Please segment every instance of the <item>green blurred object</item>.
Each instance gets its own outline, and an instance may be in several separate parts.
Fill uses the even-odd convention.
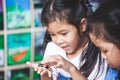
[[[4,36],[2,35],[0,35],[0,49],[4,49]]]
[[[23,73],[19,72],[18,74],[14,74],[12,78],[12,80],[29,80],[29,77],[27,76]]]
[[[24,69],[13,70],[9,73],[11,73],[10,80],[29,80],[30,78],[30,74],[29,76],[30,70],[29,68],[22,68]]]
[[[40,80],[40,76],[37,72],[33,70],[33,80]]]
[[[7,36],[8,40],[8,43],[7,41],[8,47],[7,45],[8,49],[7,52],[8,50],[8,57],[7,55],[8,60],[7,58],[8,62],[8,66],[9,65],[17,64],[26,63],[26,61],[30,61],[31,49],[31,34],[29,33],[21,33],[17,34],[10,34]]]
[[[31,17],[30,4],[30,0],[6,0],[6,4],[7,16],[7,28],[10,29],[26,28],[32,27],[31,26],[31,19],[30,15]]]

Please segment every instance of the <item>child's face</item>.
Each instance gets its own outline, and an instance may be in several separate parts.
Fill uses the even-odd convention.
[[[80,42],[80,37],[79,37],[77,29],[73,26],[73,25],[62,22],[53,22],[47,25],[49,26],[47,27],[48,31],[51,36],[53,42],[55,43],[63,49],[68,53],[72,53],[76,50],[78,50]]]
[[[96,39],[96,37],[92,34],[90,34],[90,37],[94,44],[100,48],[101,50],[101,54],[104,59],[106,59],[106,60],[111,67],[115,68],[120,70],[120,49],[118,47],[117,48],[115,44],[105,41],[101,39]]]

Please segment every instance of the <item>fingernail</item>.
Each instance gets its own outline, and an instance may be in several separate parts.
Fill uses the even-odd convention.
[[[34,69],[34,71],[37,71],[37,69]]]
[[[48,76],[51,77],[51,72],[48,72]]]
[[[31,62],[26,62],[26,64],[29,64]]]
[[[41,72],[38,71],[37,73],[39,74]]]

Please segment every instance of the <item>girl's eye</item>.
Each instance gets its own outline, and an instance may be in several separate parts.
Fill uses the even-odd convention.
[[[106,54],[108,51],[106,50],[101,51]]]
[[[54,36],[56,34],[50,34],[50,36]]]
[[[60,33],[64,36],[68,34],[66,33]]]

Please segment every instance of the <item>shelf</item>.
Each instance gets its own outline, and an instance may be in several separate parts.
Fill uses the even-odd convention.
[[[40,80],[40,75],[37,74],[33,69],[28,67],[26,64],[27,61],[31,61],[32,62],[37,63],[42,60],[44,54],[42,52],[42,47],[44,36],[44,32],[45,34],[46,27],[41,25],[40,15],[43,8],[43,6],[44,0],[5,0],[0,0],[0,39],[0,80],[14,80],[18,79],[23,80]],[[22,77],[19,76],[21,75]],[[23,3],[24,1],[24,5]],[[39,3],[36,3],[37,2]]]

